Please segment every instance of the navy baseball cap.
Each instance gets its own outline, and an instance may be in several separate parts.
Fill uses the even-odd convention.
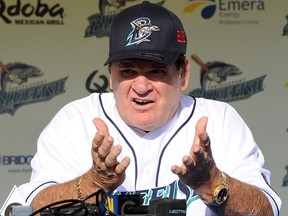
[[[112,61],[127,59],[140,59],[149,60],[165,64],[170,64],[175,62],[178,58],[180,54],[185,54],[186,52],[187,41],[185,32],[182,24],[178,17],[174,13],[159,5],[144,1],[144,2],[125,9],[116,16],[111,26],[109,39],[109,56],[104,65],[110,64]]]

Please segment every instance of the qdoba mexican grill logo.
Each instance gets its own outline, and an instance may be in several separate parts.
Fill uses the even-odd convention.
[[[64,13],[64,8],[59,4],[55,4],[47,3],[42,0],[33,1],[17,0],[0,0],[0,19],[6,24],[30,25],[63,25]]]

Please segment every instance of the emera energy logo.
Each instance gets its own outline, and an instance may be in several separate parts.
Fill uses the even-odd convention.
[[[187,6],[184,10],[184,12],[193,13],[197,11],[201,10],[201,14],[202,18],[206,19],[210,19],[211,18],[215,15],[217,10],[219,13],[219,17],[222,18],[229,18],[236,19],[240,17],[240,12],[263,11],[265,8],[264,0],[217,0],[219,1],[213,0],[190,0],[191,4]],[[243,24],[241,21],[241,23],[237,23],[239,24]],[[243,23],[245,24],[249,24],[247,23]]]

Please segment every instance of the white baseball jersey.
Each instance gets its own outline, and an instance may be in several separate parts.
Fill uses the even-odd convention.
[[[168,123],[159,128],[147,133],[129,126],[121,119],[115,106],[115,101],[112,93],[106,93],[100,94],[94,93],[85,98],[72,102],[61,109],[43,131],[40,135],[37,145],[37,152],[31,163],[32,169],[32,174],[30,182],[20,186],[19,189],[29,205],[38,192],[51,185],[63,183],[76,178],[88,171],[92,165],[91,148],[96,129],[92,121],[96,117],[103,119],[108,126],[110,134],[114,139],[114,143],[122,145],[122,152],[119,157],[119,162],[124,156],[129,156],[131,161],[126,171],[126,178],[123,184],[116,189],[115,193],[126,192],[145,193],[143,203],[148,205],[150,200],[154,198],[177,198],[186,199],[187,207],[187,215],[214,215],[209,209],[190,188],[183,184],[176,175],[171,172],[171,165],[181,165],[183,156],[189,153],[194,138],[196,122],[203,116],[208,116],[207,131],[210,137],[213,156],[217,166],[220,170],[241,181],[257,186],[267,195],[273,207],[274,214],[278,216],[281,201],[277,194],[269,187],[270,172],[263,168],[264,162],[263,155],[254,140],[250,130],[234,109],[228,103],[182,95],[180,101],[179,108],[174,118]]]

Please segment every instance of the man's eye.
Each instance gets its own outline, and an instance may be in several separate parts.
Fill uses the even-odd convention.
[[[137,72],[130,69],[123,69],[119,71],[121,72],[120,73],[122,77],[126,78],[130,78],[131,76],[131,78],[137,75]]]
[[[149,78],[153,79],[160,78],[164,77],[166,74],[166,70],[160,69],[156,69],[151,71],[148,73]]]
[[[162,69],[158,69],[154,70],[150,73],[157,74],[165,74],[166,72],[166,70]]]

